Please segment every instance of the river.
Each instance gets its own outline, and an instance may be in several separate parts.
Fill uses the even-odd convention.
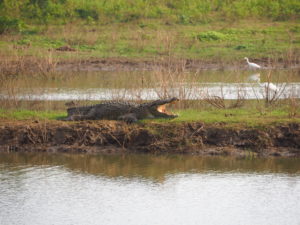
[[[26,153],[1,153],[0,158],[0,225],[46,225],[50,224],[61,225],[83,225],[95,224],[112,225],[122,224],[131,225],[190,225],[194,224],[219,225],[248,225],[300,225],[300,159],[289,158],[250,158],[212,157],[203,157],[187,155],[148,155],[144,154],[106,155]]]
[[[171,96],[177,97],[182,100],[186,99],[191,100],[219,97],[223,99],[265,99],[268,94],[270,98],[300,98],[300,81],[299,70],[295,69],[275,69],[273,70],[251,71],[243,70],[233,71],[235,70],[182,71],[184,72],[152,70],[154,71],[105,71],[101,70],[97,71],[55,71],[46,75],[28,76],[24,74],[17,77],[13,77],[2,85],[0,83],[0,100],[7,100],[54,101],[81,100],[93,101],[106,100],[152,100]]]

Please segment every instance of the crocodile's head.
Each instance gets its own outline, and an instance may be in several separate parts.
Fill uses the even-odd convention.
[[[174,118],[178,116],[172,113],[173,112],[168,111],[168,106],[172,104],[174,104],[179,101],[179,99],[174,97],[174,98],[167,99],[163,100],[157,100],[147,104],[148,110],[154,118]]]

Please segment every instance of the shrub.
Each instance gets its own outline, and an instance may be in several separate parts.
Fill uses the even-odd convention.
[[[240,50],[247,49],[247,46],[245,45],[239,45],[233,48],[236,50]]]
[[[228,39],[228,35],[215,31],[206,31],[208,32],[203,32],[197,35],[197,39],[201,41],[211,41],[222,40],[226,40]]]
[[[65,4],[67,4],[67,0],[29,0],[24,2],[27,2],[19,5],[19,10],[21,13],[21,17],[25,19],[29,19],[35,21],[39,21],[37,22],[47,24],[50,22],[54,21],[58,21],[61,19],[65,19],[70,17],[70,12],[69,7]]]
[[[75,9],[75,11],[78,15],[79,17],[83,19],[87,19],[91,18],[95,20],[98,20],[99,18],[98,12],[94,10],[86,9]]]
[[[0,34],[14,32],[21,32],[25,25],[21,20],[17,19],[12,19],[8,17],[4,16],[0,16]]]

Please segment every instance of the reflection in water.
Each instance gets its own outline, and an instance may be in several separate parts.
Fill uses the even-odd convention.
[[[0,99],[37,100],[45,101],[46,100],[52,101],[67,100],[94,100],[92,101],[121,99],[126,100],[153,100],[161,98],[163,92],[168,96],[173,96],[189,100],[203,99],[209,96],[217,96],[226,99],[238,99],[243,92],[244,99],[264,99],[267,88],[272,91],[280,92],[280,99],[295,97],[300,98],[300,83],[288,83],[290,84],[283,83],[275,85],[273,83],[263,82],[261,83],[220,83],[178,84],[177,87],[155,88],[141,88],[127,89],[121,88],[117,89],[99,88],[78,89],[64,88],[44,88],[41,94],[40,88],[34,89],[34,88],[19,90],[19,94],[10,97],[9,94],[0,93]]]
[[[250,75],[248,71],[207,71],[172,73],[153,71],[108,71],[86,72],[54,72],[50,78],[41,78],[22,76],[15,78],[11,81],[6,83],[0,84],[0,99],[27,100],[98,100],[126,99],[127,100],[151,100],[167,96],[173,96],[182,99],[202,99],[208,96],[218,96],[227,99],[237,99],[243,93],[245,99],[265,99],[265,87],[264,83],[271,82],[278,87],[278,91],[281,98],[300,97],[300,79],[298,70],[286,70],[260,71],[260,74],[254,74]]]
[[[213,225],[217,224],[230,225],[241,224],[246,225],[250,224],[267,225],[281,224],[298,225],[300,221],[299,215],[300,203],[300,168],[299,159],[240,159],[216,157],[199,157],[179,155],[162,155],[158,156],[148,155],[111,155],[29,154],[0,154],[0,225],[34,224],[39,225],[52,224],[61,225],[98,224],[113,225],[117,224],[136,225],[167,225],[180,224],[184,225],[199,224]]]
[[[27,153],[19,153],[11,154],[0,154],[0,164],[8,163],[14,165],[24,165],[39,166],[43,165],[52,166],[63,166],[72,170],[84,172],[97,175],[97,174],[109,177],[141,177],[158,181],[163,181],[168,174],[184,173],[188,172],[203,173],[211,172],[222,173],[234,172],[245,173],[300,173],[300,159],[272,158],[244,159],[240,159],[228,157],[204,157],[185,155],[163,155],[157,156],[145,154],[105,155],[66,154],[49,154]]]

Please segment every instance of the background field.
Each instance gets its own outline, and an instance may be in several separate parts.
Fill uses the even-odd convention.
[[[290,64],[298,63],[300,44],[300,2],[296,0],[254,0],[244,1],[240,0],[214,1],[201,0],[185,1],[139,1],[117,0],[110,1],[51,0],[2,0],[0,4],[0,37],[1,57],[20,55],[45,57],[50,51],[52,57],[62,59],[85,59],[93,57],[118,57],[152,59],[159,60],[160,57],[167,57],[193,59],[220,63],[225,62],[233,62],[246,56],[264,61],[286,61]],[[51,51],[61,46],[70,46],[75,52],[63,52]]]

